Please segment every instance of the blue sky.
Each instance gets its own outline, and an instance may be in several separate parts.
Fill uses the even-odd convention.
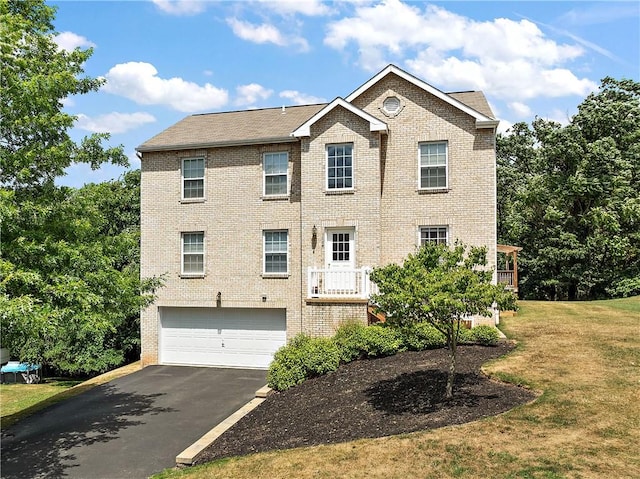
[[[66,49],[94,47],[94,54],[84,67],[88,75],[107,79],[100,91],[65,99],[65,110],[79,118],[72,133],[75,139],[95,131],[111,133],[111,144],[123,145],[134,169],[141,165],[135,154],[135,147],[189,114],[331,101],[346,96],[391,62],[443,91],[483,90],[501,123],[500,132],[519,120],[529,122],[536,116],[566,123],[584,97],[605,77],[640,79],[640,2],[484,2],[474,1],[424,2],[401,0],[324,2],[317,0],[279,1],[211,1],[151,0],[147,1],[70,1],[48,2],[58,8],[55,24],[57,45]],[[108,165],[95,172],[83,165],[75,165],[58,183],[73,186],[116,178],[125,170]]]

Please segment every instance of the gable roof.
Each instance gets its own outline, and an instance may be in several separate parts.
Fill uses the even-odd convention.
[[[365,120],[369,122],[370,126],[370,131],[378,131],[385,132],[387,131],[387,127],[386,123],[378,119],[366,112],[356,107],[352,104],[347,102],[338,96],[334,101],[327,105],[293,132],[291,134],[292,136],[297,137],[310,136],[310,127],[320,119],[339,106],[344,108]]]
[[[248,144],[260,144],[299,141],[290,134],[311,117],[324,108],[327,104],[298,106],[191,115],[178,122],[145,142],[136,149],[140,152],[230,146]]]
[[[476,119],[476,128],[496,128],[499,122],[492,115],[488,115],[477,110],[460,100],[464,95],[450,95],[432,86],[392,64],[386,67],[356,90],[346,97],[346,101],[351,102],[375,84],[390,74],[394,74],[435,96],[443,101],[464,112]],[[486,108],[482,106],[482,109],[490,111],[487,103]],[[474,102],[480,103],[477,98],[474,98]],[[466,95],[470,100],[472,95]]]

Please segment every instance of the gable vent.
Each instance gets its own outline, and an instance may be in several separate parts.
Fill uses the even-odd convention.
[[[401,107],[401,103],[398,98],[394,96],[390,96],[385,99],[383,103],[383,108],[384,112],[390,115],[394,115],[400,112]]]

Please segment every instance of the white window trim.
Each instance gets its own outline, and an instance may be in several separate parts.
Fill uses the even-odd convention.
[[[417,243],[418,247],[422,247],[422,231],[426,229],[445,229],[446,236],[445,243],[446,245],[450,245],[450,229],[448,225],[419,225],[417,233]]]
[[[265,277],[288,277],[290,273],[290,235],[288,229],[267,229],[262,231],[262,242],[263,246],[262,251],[262,275]],[[286,271],[284,272],[266,272],[266,258],[267,254],[266,247],[266,239],[267,233],[278,233],[285,232],[287,235],[286,256],[287,254]]]
[[[289,197],[290,193],[291,182],[290,169],[290,163],[289,152],[285,151],[274,151],[272,152],[267,152],[263,153],[262,158],[262,165],[263,187],[263,197],[274,198]],[[277,176],[275,175],[267,175],[265,168],[265,159],[267,155],[271,155],[274,154],[285,154],[287,158],[286,181],[286,193],[279,193],[275,194],[266,192],[266,180],[267,176]]]
[[[441,191],[448,190],[449,186],[449,170],[448,166],[449,160],[449,146],[447,141],[426,141],[418,143],[417,156],[417,183],[419,191]],[[445,144],[445,186],[427,187],[422,187],[421,182],[421,171],[423,167],[421,165],[421,147],[424,145],[435,145],[438,144]]]
[[[204,277],[206,269],[206,235],[204,231],[186,231],[180,233],[180,243],[181,255],[180,260],[181,266],[181,270],[180,277]],[[202,243],[202,261],[203,267],[201,272],[185,272],[184,267],[184,257],[185,253],[184,248],[184,236],[187,234],[202,234],[203,238]],[[188,254],[194,254],[193,252]]]
[[[338,192],[353,191],[355,188],[355,146],[353,142],[341,142],[339,143],[330,143],[326,144],[325,149],[325,191],[331,193]],[[335,188],[329,188],[329,156],[328,151],[330,146],[341,146],[343,145],[347,145],[351,146],[351,187]]]
[[[206,159],[201,156],[196,157],[189,157],[181,158],[180,172],[181,178],[181,202],[200,202],[205,200],[206,192]],[[203,160],[203,176],[196,178],[184,178],[184,168],[185,162],[190,160]],[[197,180],[202,178],[203,184],[203,195],[200,197],[195,197],[185,198],[185,180]]]

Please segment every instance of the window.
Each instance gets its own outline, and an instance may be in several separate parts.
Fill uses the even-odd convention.
[[[421,189],[447,188],[447,145],[444,141],[437,143],[425,143],[420,145],[419,171],[420,177],[419,183]]]
[[[204,183],[205,167],[203,158],[194,158],[192,159],[183,159],[182,166],[182,177],[183,181],[182,190],[182,199],[204,199]]]
[[[182,233],[182,275],[204,275],[204,232],[194,232],[190,233]]]
[[[353,148],[352,144],[342,144],[338,145],[329,145],[327,148],[327,189],[331,190],[344,189],[349,189],[353,188]]]
[[[284,152],[280,153],[265,153],[263,159],[264,183],[264,195],[288,195],[288,153]]]
[[[265,231],[263,235],[264,239],[264,274],[286,274],[288,271],[288,231]]]
[[[448,244],[448,228],[445,226],[439,226],[435,227],[420,227],[420,246],[427,242],[439,244]]]

